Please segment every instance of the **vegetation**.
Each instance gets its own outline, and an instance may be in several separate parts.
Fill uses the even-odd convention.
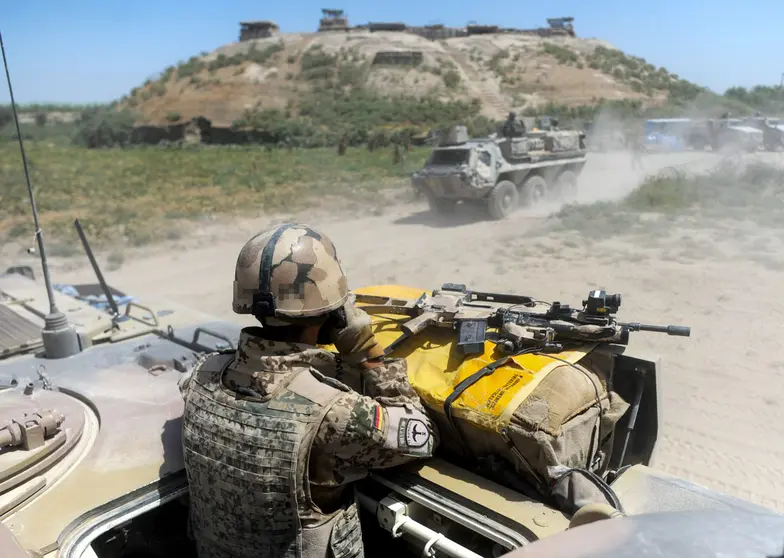
[[[142,244],[175,234],[179,220],[220,212],[288,211],[303,207],[316,196],[324,203],[329,196],[338,196],[342,204],[363,200],[371,206],[381,190],[391,185],[405,184],[409,173],[422,165],[429,150],[413,147],[404,163],[394,164],[391,150],[350,149],[340,158],[333,149],[291,150],[270,150],[259,147],[207,147],[177,148],[139,147],[128,149],[87,150],[73,146],[31,141],[26,143],[31,174],[43,226],[52,243],[74,243],[72,220],[78,216],[91,238],[99,247],[121,243]],[[0,142],[0,238],[6,239],[33,234],[29,206],[18,147],[14,142]]]
[[[73,139],[74,143],[79,146],[91,148],[102,147],[119,147],[126,146],[131,143],[134,121],[133,115],[127,111],[117,111],[109,109],[94,109],[83,112]]]
[[[424,135],[430,128],[443,128],[466,122],[475,128],[485,126],[486,122],[478,116],[480,109],[479,102],[444,102],[431,98],[420,99],[412,97],[386,97],[360,89],[339,89],[328,92],[316,92],[305,97],[299,105],[299,116],[288,118],[282,110],[258,108],[246,111],[242,119],[234,123],[235,128],[248,128],[261,133],[256,137],[263,143],[289,146],[318,147],[337,144],[344,136],[350,146],[366,143],[372,136],[377,138],[376,146],[382,146],[396,140],[402,130],[409,135]]]
[[[580,62],[580,57],[572,50],[562,46],[547,42],[545,42],[542,48],[543,53],[553,56],[561,65],[575,65]]]
[[[585,205],[568,205],[552,216],[551,226],[556,229],[580,231],[584,236],[599,237],[622,233],[644,232],[662,221],[657,216],[669,221],[675,219],[689,219],[695,216],[704,217],[705,223],[716,223],[715,219],[734,219],[753,222],[762,227],[776,227],[784,229],[784,168],[756,161],[741,167],[728,162],[705,174],[690,175],[674,170],[668,170],[649,178],[624,198],[617,201],[603,201]]]

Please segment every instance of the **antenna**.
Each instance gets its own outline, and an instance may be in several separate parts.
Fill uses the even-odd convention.
[[[20,149],[36,232],[36,237],[50,309],[49,313],[45,318],[45,324],[41,332],[44,349],[44,357],[53,359],[68,357],[81,351],[81,344],[77,333],[69,323],[66,316],[56,306],[45,250],[42,231],[39,224],[38,214],[29,173],[11,82],[4,44],[0,32],[0,47],[7,79],[11,103]]]
[[[118,307],[111,291],[105,281],[104,277],[92,251],[81,224],[78,219],[74,219],[74,224],[88,258],[101,287],[107,299],[107,301],[112,310],[113,319],[116,319],[120,314]]]

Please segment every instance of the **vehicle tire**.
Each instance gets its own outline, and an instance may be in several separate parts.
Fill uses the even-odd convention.
[[[453,213],[458,200],[446,198],[438,198],[428,191],[426,191],[425,194],[430,210],[435,213],[441,215],[448,215]]]
[[[538,175],[535,175],[528,178],[523,184],[520,189],[522,205],[525,207],[533,206],[542,201],[548,196],[548,188],[547,183],[544,178]]]
[[[573,171],[569,170],[565,170],[558,175],[555,181],[555,187],[554,192],[559,198],[564,199],[574,197],[577,192],[577,174]]]
[[[501,220],[505,218],[515,211],[519,206],[519,194],[516,187],[512,182],[504,180],[498,183],[492,190],[488,199],[488,210],[492,219]]]

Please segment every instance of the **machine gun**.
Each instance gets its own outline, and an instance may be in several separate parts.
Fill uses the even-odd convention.
[[[400,343],[430,327],[442,327],[456,329],[458,335],[457,348],[463,355],[483,354],[485,340],[489,338],[488,327],[498,330],[494,340],[501,351],[509,354],[531,349],[551,353],[564,351],[564,342],[628,344],[629,332],[636,331],[660,332],[675,336],[690,337],[690,328],[685,326],[664,326],[619,322],[614,318],[621,304],[621,294],[608,294],[602,290],[591,291],[579,310],[558,302],[544,303],[527,296],[471,291],[461,284],[447,283],[429,295],[425,293],[414,301],[379,296],[356,294],[356,301],[367,314],[400,314],[412,317],[401,326],[403,333],[387,350],[387,354],[393,351]],[[548,305],[544,312],[531,311],[538,305]],[[520,306],[527,310],[516,310]]]

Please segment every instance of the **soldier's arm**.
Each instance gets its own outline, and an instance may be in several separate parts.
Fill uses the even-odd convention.
[[[401,400],[400,404],[382,403],[370,397],[349,391],[328,412],[319,428],[314,444],[320,454],[330,456],[334,465],[333,477],[339,485],[364,478],[369,471],[398,466],[414,460],[431,457],[438,444],[438,435],[428,416],[419,408]]]
[[[364,362],[360,375],[361,381],[361,393],[383,403],[406,404],[416,407],[419,411],[424,412],[424,408],[418,395],[409,382],[406,359],[401,358],[369,361]]]

